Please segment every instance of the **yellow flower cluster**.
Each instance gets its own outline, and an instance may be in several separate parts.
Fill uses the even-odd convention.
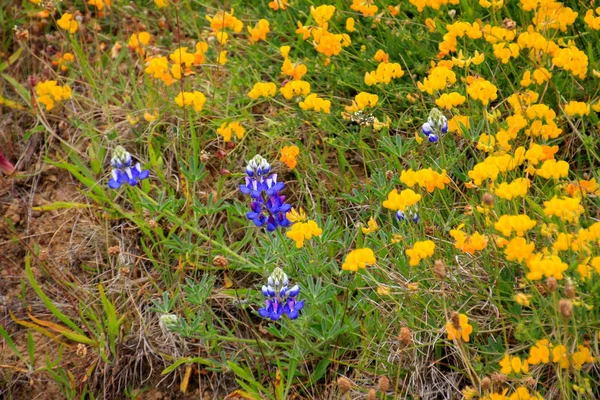
[[[590,9],[586,12],[584,19],[585,23],[593,30],[600,30],[600,7],[599,7],[594,10]]]
[[[383,207],[395,211],[406,211],[408,207],[414,206],[421,199],[421,195],[416,193],[411,189],[405,189],[400,192],[396,190],[391,191],[388,195],[387,199],[383,203]]]
[[[452,92],[450,93],[445,93],[440,96],[435,102],[438,107],[443,108],[449,110],[462,104],[466,101],[466,97],[457,92]]]
[[[482,29],[479,23],[475,22],[471,24],[471,23],[460,21],[445,26],[448,31],[443,37],[443,41],[439,45],[439,49],[442,56],[457,51],[457,43],[459,38],[463,38],[465,35],[471,39],[477,39],[483,37]]]
[[[311,6],[310,10],[313,18],[318,26],[305,26],[299,21],[296,33],[302,35],[303,41],[312,36],[314,40],[314,44],[316,51],[329,57],[338,55],[341,51],[343,47],[348,47],[351,43],[350,35],[344,34],[336,34],[329,32],[329,22],[336,10],[336,7],[332,5],[322,5],[317,7]]]
[[[434,91],[445,89],[449,86],[455,84],[457,79],[456,75],[448,66],[444,65],[440,65],[435,67],[429,72],[428,77],[424,78],[423,83],[417,82],[418,89],[423,92],[427,92],[429,94],[433,94]]]
[[[148,32],[144,31],[137,33],[133,33],[130,37],[128,41],[128,46],[129,48],[142,56],[145,54],[145,47],[149,44],[151,39],[151,35]]]
[[[352,250],[346,257],[345,261],[342,265],[342,269],[355,272],[360,268],[364,269],[368,265],[372,265],[376,263],[376,259],[373,251],[369,248],[357,248],[359,249]]]
[[[404,73],[399,63],[390,63],[384,62],[380,63],[375,71],[367,72],[365,74],[364,81],[367,86],[369,86],[380,83],[387,84],[391,82],[391,79],[403,77]]]
[[[525,197],[531,185],[531,181],[526,178],[517,178],[509,183],[503,182],[498,185],[493,187],[493,192],[499,197],[510,201],[511,200],[518,197]]]
[[[534,281],[542,279],[544,277],[548,278],[553,277],[558,280],[564,279],[563,273],[568,269],[568,265],[562,261],[560,257],[556,255],[543,256],[540,252],[531,257],[526,262],[529,271],[526,275],[527,279]]]
[[[510,237],[513,232],[518,236],[524,236],[525,232],[526,232],[536,226],[537,222],[533,220],[527,215],[522,214],[520,215],[502,215],[494,225],[494,228],[506,237]]]
[[[549,217],[556,216],[563,221],[566,222],[576,223],[580,216],[584,211],[580,198],[572,198],[568,197],[558,198],[558,196],[554,196],[551,200],[544,202],[544,214]]]
[[[401,171],[400,179],[401,182],[410,187],[417,185],[422,188],[425,188],[431,194],[436,188],[442,190],[444,189],[446,184],[450,183],[450,179],[447,175],[444,169],[441,174],[430,168],[414,171],[411,169]]]
[[[48,112],[53,109],[56,103],[71,98],[72,94],[72,90],[68,85],[60,86],[58,85],[56,80],[50,80],[46,81],[42,81],[37,83],[35,87],[37,98],[37,102],[43,104]]]
[[[488,237],[477,232],[471,235],[467,235],[462,229],[465,224],[462,224],[456,228],[450,231],[450,235],[455,239],[455,247],[460,250],[464,252],[469,254],[473,254],[477,251],[485,249],[488,243]]]
[[[414,243],[413,247],[405,250],[406,255],[410,258],[409,263],[410,266],[415,266],[419,264],[423,260],[433,256],[435,248],[435,243],[429,239],[424,241],[418,241]]]
[[[589,63],[587,55],[576,47],[571,45],[570,47],[557,49],[552,60],[553,65],[561,68],[567,71],[571,71],[575,76],[583,79],[587,76],[588,63]]]
[[[488,81],[482,78],[476,78],[470,77],[466,80],[469,84],[467,87],[467,92],[470,97],[475,100],[480,100],[484,105],[488,104],[490,100],[497,100],[497,89],[495,85]]]
[[[247,26],[247,28],[250,35],[249,39],[250,43],[254,43],[261,40],[266,40],[266,36],[270,31],[270,23],[265,19],[260,19],[254,27]]]
[[[229,12],[220,10],[213,16],[207,15],[206,18],[209,22],[211,28],[215,33],[225,29],[230,29],[237,33],[241,32],[243,28],[243,22],[237,18],[233,16],[234,12],[234,8]]]
[[[545,68],[542,67],[535,69],[532,74],[529,70],[525,72],[521,81],[520,84],[523,87],[527,87],[534,83],[540,85],[548,81],[552,78],[552,74]]]
[[[501,369],[501,373],[506,375],[513,374],[527,374],[529,371],[529,364],[527,360],[521,361],[520,357],[515,357],[505,354],[504,358],[500,362]]]
[[[374,94],[371,94],[367,92],[361,92],[355,96],[353,102],[352,100],[352,105],[345,107],[346,112],[352,113],[367,108],[375,107],[378,102],[378,96]]]
[[[329,114],[330,113],[331,101],[320,98],[317,94],[314,93],[307,96],[304,100],[298,103],[301,109],[306,110],[313,110],[317,112],[323,111],[324,113]]]
[[[57,19],[57,25],[62,29],[67,31],[72,34],[76,32],[77,32],[79,25],[73,14],[68,13],[64,13],[58,21]]]
[[[292,171],[296,167],[297,163],[296,159],[299,154],[299,150],[298,146],[293,145],[291,146],[286,146],[282,148],[280,161],[286,164]]]
[[[204,94],[198,91],[194,91],[192,92],[182,92],[178,94],[175,98],[175,102],[179,107],[183,107],[192,106],[196,112],[202,111],[204,105],[206,101],[206,98]]]
[[[350,9],[360,12],[363,16],[368,17],[373,17],[378,10],[377,6],[373,4],[374,0],[353,0]]]
[[[284,86],[280,88],[280,92],[288,101],[295,97],[300,96],[306,96],[310,93],[311,89],[311,85],[307,82],[302,80],[294,80],[287,82]]]
[[[248,96],[252,99],[257,99],[260,97],[271,97],[275,95],[277,90],[275,83],[271,82],[256,82],[250,92],[248,92]]]
[[[221,126],[217,129],[217,133],[222,136],[225,142],[230,142],[233,134],[239,139],[243,138],[245,131],[245,129],[241,126],[240,122],[223,122]]]
[[[463,314],[453,313],[450,320],[446,324],[446,329],[449,340],[459,340],[461,339],[465,342],[469,342],[470,338],[470,335],[473,331],[472,325],[469,324],[467,315]]]
[[[564,108],[566,114],[572,117],[577,116],[585,116],[590,114],[590,105],[584,102],[570,101]]]
[[[550,159],[543,162],[542,167],[536,170],[536,175],[540,176],[546,179],[552,178],[556,180],[563,178],[568,176],[569,170],[569,165],[566,161],[560,160]]]
[[[179,48],[169,55],[168,59],[163,56],[150,58],[146,63],[145,73],[163,81],[168,86],[172,85],[175,81],[182,79],[182,74],[186,76],[194,73],[190,67],[202,64],[206,60],[204,55],[208,48],[207,43],[199,41],[196,45],[196,51],[193,53],[188,52],[188,47],[183,47]],[[138,35],[137,39],[138,43],[140,39]]]
[[[322,229],[318,226],[316,222],[312,220],[308,220],[307,222],[298,222],[294,223],[290,229],[286,232],[286,236],[294,240],[296,244],[296,248],[302,248],[304,244],[305,240],[310,240],[314,236],[320,236],[322,233]]]

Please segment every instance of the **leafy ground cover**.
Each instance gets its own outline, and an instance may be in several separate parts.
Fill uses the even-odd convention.
[[[3,5],[0,74],[1,246],[2,250],[0,388],[5,398],[123,398],[146,399],[197,398],[260,399],[308,398],[429,399],[589,399],[599,397],[600,286],[599,157],[600,8],[594,2],[538,0],[285,1],[111,0],[70,1],[32,0]]]

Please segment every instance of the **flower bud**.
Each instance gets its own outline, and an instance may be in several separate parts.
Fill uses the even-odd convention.
[[[458,329],[462,328],[460,326],[460,316],[458,312],[454,312],[451,314],[450,321],[451,321],[454,328],[458,330]]]
[[[344,394],[350,391],[351,390],[352,384],[349,379],[343,376],[342,376],[338,378],[337,383],[338,389],[340,393],[340,394]]]
[[[214,266],[222,268],[227,267],[228,263],[229,263],[227,259],[223,256],[222,255],[218,255],[213,258],[213,264]]]
[[[556,291],[558,287],[558,283],[555,277],[548,277],[546,281],[546,286],[548,290],[548,291],[552,292]]]
[[[490,378],[486,376],[481,380],[481,390],[484,391],[489,391],[491,388],[492,383]]]
[[[570,299],[576,298],[575,297],[575,288],[571,280],[567,280],[564,291],[566,297]]]
[[[506,375],[499,373],[496,372],[492,374],[491,379],[495,389],[497,389],[503,385],[506,381],[507,378]]]
[[[442,281],[444,280],[446,276],[445,265],[443,261],[439,259],[435,261],[434,266],[434,274],[438,280]]]
[[[389,378],[388,380],[387,376],[384,375],[380,377],[378,381],[378,390],[384,393],[389,389],[390,383]]]
[[[399,334],[398,339],[404,346],[406,346],[411,343],[411,332],[409,328],[407,327],[402,327]]]
[[[370,400],[376,400],[377,398],[376,390],[374,388],[370,388],[372,389],[369,389],[367,399]]]
[[[565,319],[569,319],[573,314],[573,306],[572,302],[568,299],[561,299],[559,302],[559,309],[560,313]]]
[[[492,207],[494,204],[494,197],[491,193],[487,192],[483,195],[482,199],[482,203],[486,206],[488,207]]]

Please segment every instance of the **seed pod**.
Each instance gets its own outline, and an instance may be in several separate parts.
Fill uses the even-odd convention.
[[[352,384],[349,379],[343,376],[342,376],[338,378],[337,383],[338,388],[340,393],[344,394],[350,391],[352,386]]]

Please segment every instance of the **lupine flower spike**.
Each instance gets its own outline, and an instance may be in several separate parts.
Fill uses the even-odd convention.
[[[274,321],[279,320],[283,315],[287,315],[292,320],[298,318],[300,312],[304,306],[304,301],[297,301],[296,299],[300,292],[300,288],[297,284],[288,289],[289,279],[283,270],[278,267],[276,267],[268,279],[267,285],[262,285],[262,292],[266,299],[266,306],[258,310],[259,314],[264,318],[268,318]]]
[[[427,122],[423,124],[421,129],[423,134],[428,137],[428,140],[433,143],[437,142],[440,136],[448,132],[448,123],[447,119],[439,109],[433,108],[430,112]]]
[[[291,205],[285,203],[285,196],[279,194],[285,186],[283,182],[277,182],[277,174],[269,174],[271,170],[270,164],[261,155],[257,155],[250,160],[245,170],[247,175],[245,179],[245,184],[240,185],[240,191],[244,194],[250,195],[252,201],[250,205],[251,211],[246,214],[247,218],[253,221],[256,226],[261,227],[266,225],[268,231],[273,231],[279,226],[286,227],[292,224],[287,218],[286,213],[291,209]]]
[[[15,172],[15,168],[12,163],[5,158],[1,151],[0,152],[0,171],[8,175],[10,175]]]
[[[111,178],[108,183],[108,186],[113,189],[117,189],[126,183],[134,187],[139,181],[149,177],[149,170],[142,170],[140,163],[138,161],[132,168],[132,157],[130,153],[126,151],[123,147],[117,146],[113,152],[113,156],[111,160],[111,165],[113,168]]]

